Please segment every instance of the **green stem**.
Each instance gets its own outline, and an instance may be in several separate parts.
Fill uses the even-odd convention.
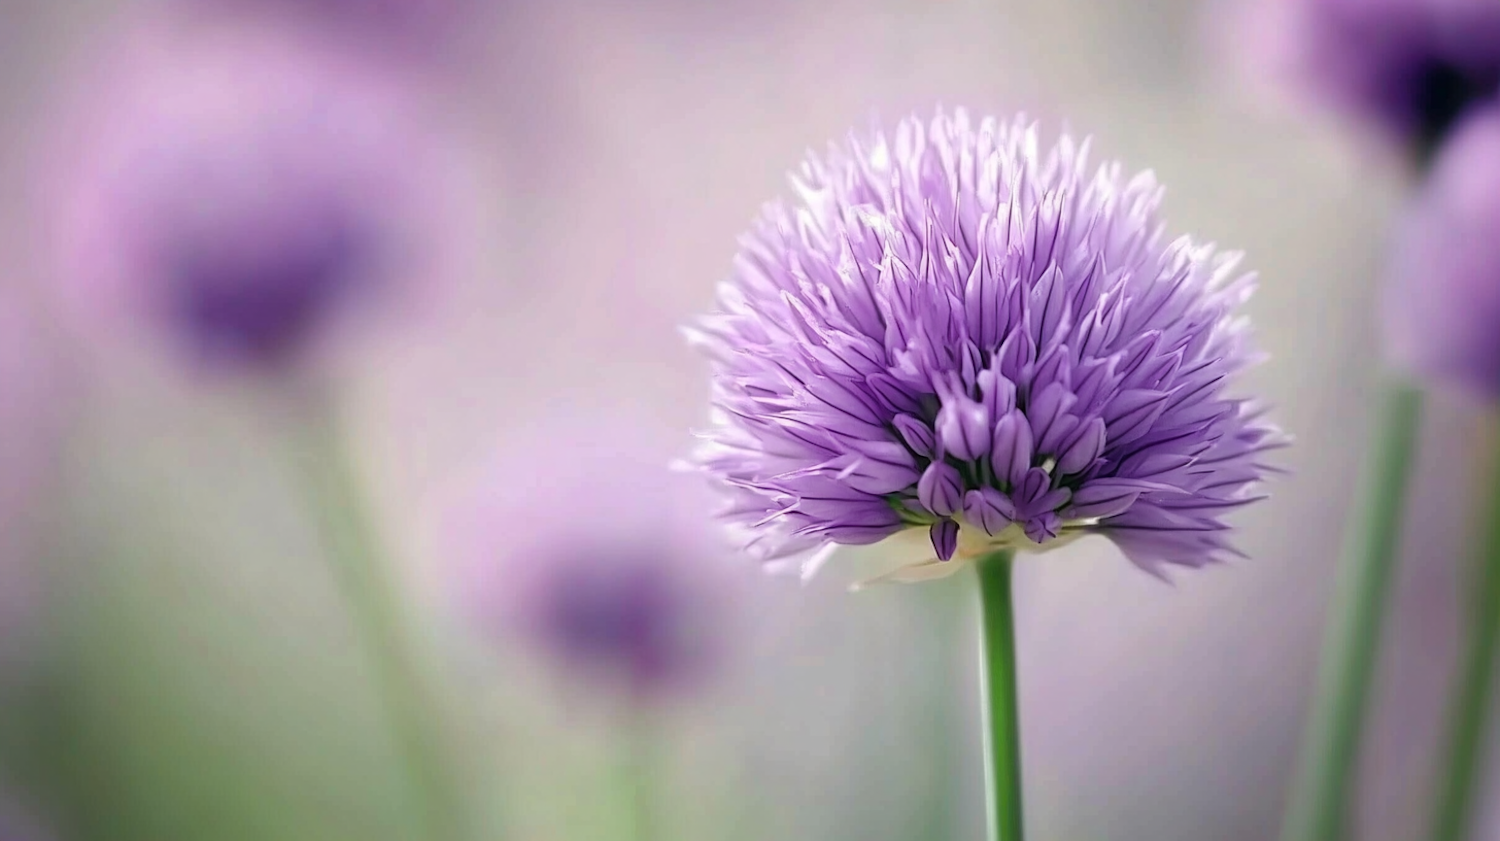
[[[1014,612],[1012,585],[1013,551],[1003,550],[984,557],[976,565],[980,591],[982,642],[981,664],[983,676],[988,841],[1023,841],[1024,831]]]
[[[1352,521],[1346,531],[1330,619],[1325,635],[1319,686],[1305,736],[1298,776],[1281,834],[1283,841],[1339,841],[1345,837],[1351,786],[1382,634],[1383,619],[1398,546],[1406,492],[1421,414],[1422,394],[1410,386],[1399,384],[1387,388]]]
[[[402,608],[366,511],[361,488],[334,423],[326,417],[309,419],[301,425],[305,435],[297,452],[297,462],[318,515],[333,572],[367,652],[400,756],[414,791],[426,838],[432,841],[461,841],[465,835],[462,815],[447,764],[439,726],[440,716],[408,642]]]
[[[651,720],[650,710],[638,705],[636,710],[625,724],[624,743],[620,765],[621,774],[620,785],[623,794],[627,828],[622,837],[628,841],[659,841],[663,829],[660,821],[657,783],[660,770],[660,750],[655,739],[657,731]],[[638,698],[631,702],[637,705],[642,703]]]
[[[1482,551],[1475,559],[1472,601],[1469,607],[1467,644],[1448,714],[1448,738],[1435,803],[1433,841],[1463,841],[1468,837],[1475,789],[1481,776],[1488,714],[1492,704],[1497,643],[1500,639],[1500,481],[1492,495]]]

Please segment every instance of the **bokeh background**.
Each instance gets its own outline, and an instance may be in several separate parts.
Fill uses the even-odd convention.
[[[543,416],[608,426],[622,408],[681,438],[705,417],[706,373],[674,328],[709,303],[744,226],[809,147],[941,103],[1001,115],[1019,110],[1094,137],[1097,154],[1158,172],[1172,228],[1245,251],[1263,282],[1249,309],[1270,360],[1249,378],[1297,441],[1271,499],[1239,517],[1247,560],[1158,582],[1089,540],[1018,567],[1023,713],[1030,825],[1036,839],[1266,839],[1276,833],[1308,701],[1343,518],[1357,477],[1378,353],[1373,322],[1389,227],[1408,185],[1405,170],[1335,127],[1259,108],[1220,66],[1219,8],[1199,2],[883,0],[468,2],[458,26],[404,24],[361,45],[410,76],[454,143],[452,258],[416,322],[350,359],[339,381],[361,470],[414,608],[462,751],[464,794],[490,838],[615,838],[615,758],[626,735],[615,714],[523,657],[464,644],[445,617],[441,512],[455,478]],[[0,399],[0,498],[15,498],[0,538],[46,560],[44,577],[0,585],[48,615],[18,654],[26,677],[5,693],[5,779],[16,814],[63,837],[150,841],[418,838],[356,633],[342,607],[261,395],[212,387],[132,359],[89,355],[52,308],[34,181],[61,101],[98,80],[100,48],[147,6],[99,0],[0,0],[0,290],[24,312],[0,334],[6,358],[34,353],[48,373]],[[971,580],[847,593],[860,553],[815,582],[744,577],[732,645],[718,680],[654,713],[665,839],[979,838],[983,823]],[[1432,405],[1361,796],[1361,838],[1418,838],[1446,676],[1453,662],[1459,583],[1453,563],[1469,526],[1479,411],[1445,396]],[[49,431],[57,449],[14,435],[26,423]],[[1500,838],[1499,814],[1480,837]]]

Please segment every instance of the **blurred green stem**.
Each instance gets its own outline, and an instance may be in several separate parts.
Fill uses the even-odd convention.
[[[1481,551],[1474,559],[1471,601],[1469,605],[1466,646],[1448,712],[1448,739],[1439,769],[1432,836],[1433,841],[1464,841],[1469,835],[1475,790],[1482,772],[1487,720],[1491,711],[1497,643],[1500,639],[1500,481],[1495,481]],[[1500,469],[1496,469],[1495,479],[1500,480]]]
[[[364,641],[394,740],[416,798],[425,838],[434,841],[463,841],[465,833],[458,797],[446,763],[439,713],[409,644],[403,612],[386,560],[377,547],[360,485],[331,412],[320,412],[300,424],[301,438],[295,456],[316,512],[335,577],[360,637]]]
[[[1003,550],[981,558],[976,565],[981,603],[983,707],[985,742],[988,841],[1023,841],[1024,831],[1014,612],[1012,585],[1013,551]]]
[[[623,841],[660,841],[662,830],[658,812],[659,808],[657,785],[661,759],[660,748],[656,740],[657,732],[647,705],[649,701],[634,698],[635,709],[625,724],[620,786],[623,792],[628,827]]]
[[[1398,545],[1410,471],[1420,422],[1422,395],[1406,383],[1386,386],[1353,517],[1347,528],[1325,640],[1318,689],[1305,735],[1299,771],[1282,831],[1282,841],[1340,841],[1346,837],[1353,771],[1358,757]]]

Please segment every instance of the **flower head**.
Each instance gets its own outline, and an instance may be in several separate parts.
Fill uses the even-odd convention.
[[[170,21],[145,24],[96,56],[89,97],[58,122],[53,165],[42,168],[60,289],[91,335],[139,324],[161,344],[209,368],[273,372],[299,365],[326,344],[330,334],[371,300],[389,300],[393,279],[429,274],[431,267],[406,264],[428,246],[425,214],[435,215],[431,152],[406,89],[372,64],[279,28]]]
[[[1401,368],[1492,397],[1500,396],[1500,260],[1500,247],[1493,233],[1500,229],[1500,108],[1487,108],[1462,123],[1439,156],[1398,231],[1393,273],[1386,291],[1386,334],[1389,353]]]
[[[1085,148],[1066,138],[1046,151],[1026,121],[974,123],[962,111],[902,122],[893,138],[855,139],[802,166],[795,205],[772,204],[743,243],[732,280],[719,289],[720,308],[689,332],[712,359],[716,417],[699,462],[733,494],[728,516],[747,531],[751,548],[769,560],[840,544],[872,543],[909,530],[927,535],[934,559],[901,573],[906,578],[946,574],[957,565],[942,562],[1004,548],[1045,551],[1092,532],[1110,537],[1139,565],[1201,565],[1230,551],[1222,515],[1249,502],[1266,469],[1259,458],[1281,439],[1252,403],[1229,395],[1228,379],[1255,361],[1236,309],[1251,292],[1251,278],[1236,271],[1237,258],[1184,239],[1165,241],[1157,211],[1161,193],[1149,173],[1126,179],[1114,163],[1089,171]],[[803,564],[810,572],[824,551]]]
[[[728,618],[720,587],[728,570],[727,550],[715,532],[705,491],[693,478],[667,470],[667,449],[654,447],[649,432],[603,434],[592,428],[571,432],[566,424],[543,435],[529,436],[481,476],[458,509],[455,590],[465,613],[490,635],[516,637],[574,673],[615,686],[634,697],[659,695],[697,684],[714,670],[724,647]]]
[[[1278,83],[1304,97],[1375,126],[1394,138],[1426,148],[1436,144],[1471,106],[1493,99],[1500,90],[1500,6],[1487,0],[1258,0],[1243,7],[1253,17],[1252,38],[1239,29],[1231,36],[1251,45],[1247,57],[1252,70],[1276,76]]]

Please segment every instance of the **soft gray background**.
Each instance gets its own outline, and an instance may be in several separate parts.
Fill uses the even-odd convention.
[[[407,551],[414,591],[427,592],[440,569],[426,526],[448,476],[491,450],[507,429],[540,412],[597,412],[622,400],[684,430],[703,418],[704,374],[671,327],[707,304],[743,226],[810,146],[938,102],[1001,115],[1020,109],[1095,137],[1096,153],[1159,173],[1173,229],[1246,251],[1263,284],[1250,309],[1270,360],[1245,387],[1268,397],[1297,441],[1271,499],[1241,517],[1249,560],[1160,583],[1139,573],[1103,543],[1085,543],[1020,567],[1021,658],[1030,822],[1035,839],[1207,839],[1261,841],[1274,835],[1310,687],[1340,528],[1359,467],[1378,356],[1373,326],[1384,236],[1406,188],[1400,167],[1365,152],[1338,130],[1261,112],[1228,85],[1199,45],[1206,10],[1194,2],[855,0],[696,3],[556,1],[503,10],[437,68],[445,111],[480,148],[474,181],[487,215],[471,268],[415,339],[359,366],[351,392],[354,424],[393,542]],[[144,838],[187,837],[233,813],[240,837],[402,837],[378,759],[384,755],[349,637],[278,462],[263,455],[277,440],[247,399],[207,399],[139,371],[106,378],[86,403],[71,474],[93,605],[76,659],[85,690],[83,741],[106,756],[93,776],[105,815],[135,815]],[[747,598],[754,630],[726,687],[670,717],[681,837],[911,839],[948,814],[959,838],[979,837],[981,810],[967,579],[846,596],[837,582],[759,582]],[[1371,841],[1417,838],[1458,603],[1452,563],[1468,523],[1479,422],[1472,410],[1440,397],[1430,417],[1365,782],[1360,824]],[[598,786],[605,726],[550,700],[544,681],[521,667],[465,683],[463,704],[483,711],[475,798],[510,813],[525,838],[597,838],[565,817]],[[20,150],[86,38],[109,30],[111,3],[0,0],[0,126]],[[0,253],[16,253],[17,281],[28,279],[22,154],[0,157]],[[244,765],[218,778],[163,769]]]

